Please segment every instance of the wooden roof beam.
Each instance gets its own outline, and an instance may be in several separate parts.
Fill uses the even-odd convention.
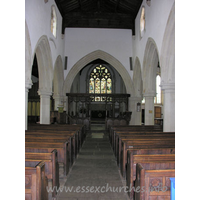
[[[119,6],[120,0],[117,0],[117,2],[115,7],[115,11],[116,13]]]
[[[80,9],[81,11],[82,9],[82,4],[81,0],[78,0],[79,5]]]

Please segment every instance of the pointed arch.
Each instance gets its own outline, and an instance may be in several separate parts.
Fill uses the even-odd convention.
[[[175,131],[175,3],[174,3],[171,10],[167,23],[165,30],[161,51],[161,57],[160,62],[162,67],[161,68],[161,77],[162,75],[161,83],[161,87],[163,91],[164,100],[163,113],[163,131],[166,132]]]
[[[29,32],[28,26],[26,20],[25,22],[25,80],[26,84],[25,82],[27,88],[30,88],[32,84],[31,78],[32,66],[32,57],[31,42]]]
[[[47,36],[44,35],[39,39],[35,48],[35,53],[37,57],[38,66],[39,76],[39,91],[42,92],[52,92],[52,87],[53,73],[53,69],[51,52],[50,47]]]
[[[97,59],[101,59],[105,61],[114,67],[118,72],[121,76],[125,84],[126,89],[127,93],[131,94],[131,96],[134,96],[134,86],[130,76],[126,69],[116,58],[109,54],[101,50],[97,50],[88,54],[82,58],[72,67],[67,76],[64,83],[64,90],[63,88],[64,93],[70,92],[70,89],[74,79],[78,72],[85,66],[91,62]]]
[[[133,82],[135,90],[135,95],[136,97],[140,97],[142,98],[143,85],[142,80],[141,65],[138,57],[136,57],[135,62],[133,73]]]
[[[53,89],[54,95],[61,95],[63,94],[62,90],[64,82],[64,75],[63,64],[61,56],[59,55],[56,60],[54,68],[53,86]]]
[[[143,64],[143,71],[142,75],[143,83],[143,94],[152,94],[152,95],[156,93],[156,70],[158,65],[159,57],[158,50],[157,46],[155,42],[152,38],[149,38],[146,45],[144,57]]]
[[[160,62],[162,67],[161,70],[162,79],[162,83],[170,83],[174,84],[175,82],[175,3],[174,3],[171,10],[167,23],[165,30],[161,51]]]

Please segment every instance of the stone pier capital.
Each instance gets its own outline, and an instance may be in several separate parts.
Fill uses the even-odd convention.
[[[26,80],[25,83],[25,89],[28,93],[29,88],[30,90],[33,84],[31,80]]]
[[[52,92],[50,91],[48,91],[40,89],[38,91],[38,95],[45,97],[45,96],[48,97],[52,95]]]
[[[168,83],[162,82],[160,86],[161,88],[161,90],[165,91],[169,90],[167,91],[174,91],[175,89],[175,83],[174,82]]]
[[[155,97],[156,96],[156,92],[154,91],[151,91],[143,93],[143,97],[146,97],[144,98],[149,97]]]

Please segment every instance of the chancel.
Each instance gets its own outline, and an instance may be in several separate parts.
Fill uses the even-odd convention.
[[[25,5],[25,121],[25,172],[25,199],[55,199],[59,200],[68,199],[138,199],[142,200],[157,199],[170,199],[171,190],[170,179],[175,177],[175,0],[98,0],[94,1],[86,0],[26,0]],[[143,193],[131,191],[112,192],[112,191],[94,193],[90,191],[91,186],[101,187],[132,187],[139,186],[149,188],[151,184],[154,188],[162,183],[167,189],[165,193],[147,190]],[[81,192],[74,191],[69,193],[58,191],[47,192],[46,187],[62,187],[75,186],[84,186]],[[87,187],[90,192],[86,192]]]

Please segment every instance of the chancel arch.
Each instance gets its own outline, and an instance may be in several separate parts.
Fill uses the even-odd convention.
[[[112,88],[112,93],[106,95],[112,95],[114,91],[116,93],[121,93],[123,92],[126,97],[124,98],[119,94],[115,94],[119,96],[115,98],[112,96],[107,96],[104,94],[95,94],[94,101],[98,102],[97,99],[101,99],[103,103],[105,101],[109,109],[105,115],[111,117],[116,117],[120,115],[120,113],[130,110],[133,105],[132,101],[129,101],[127,95],[133,97],[134,91],[133,83],[130,76],[124,66],[115,58],[109,54],[105,52],[98,50],[86,56],[77,62],[70,71],[65,81],[64,85],[66,93],[72,92],[73,94],[76,90],[78,92],[83,91],[89,94],[89,77],[92,71],[96,67],[106,69],[108,70],[112,80],[113,85]],[[87,65],[88,69],[86,78],[81,80],[77,77],[81,74],[79,73],[84,73],[84,69]],[[115,82],[115,78],[116,74],[118,76],[117,80],[121,80],[122,85],[119,81]],[[112,99],[112,104],[114,104],[110,107],[108,106],[111,102],[108,98]],[[96,108],[92,103],[90,107],[92,110]],[[116,104],[121,108],[118,108],[118,112],[116,114]],[[104,61],[99,63],[95,64],[93,63],[98,61]],[[119,104],[116,98],[121,99]],[[85,90],[81,89],[85,84]],[[77,84],[79,80],[82,84]],[[72,106],[74,110],[73,115],[75,111],[74,106]],[[87,114],[92,117],[92,114]],[[106,107],[103,104],[102,107]],[[130,124],[131,122],[129,118]],[[124,101],[124,105],[123,102],[121,102]]]
[[[127,94],[129,94],[133,99],[134,95],[134,86],[130,76],[128,73],[128,71],[126,69],[116,58],[109,54],[101,50],[97,50],[89,54],[82,58],[72,67],[67,76],[64,83],[64,92],[69,93],[70,93],[71,89],[71,87],[75,78],[82,69],[87,65],[93,61],[100,59],[104,61],[113,67],[118,73],[121,77],[124,83]],[[131,101],[129,97],[128,107],[127,110],[133,110],[134,105],[132,99]],[[130,125],[134,123],[133,116],[130,121]],[[66,105],[66,109],[68,112],[68,109]]]
[[[114,67],[118,72],[121,76],[124,82],[127,92],[133,96],[134,96],[134,92],[133,88],[134,88],[131,78],[126,69],[116,58],[109,54],[101,50],[97,50],[85,56],[78,61],[72,68],[68,74],[65,80],[64,85],[64,90],[66,93],[70,92],[71,86],[75,77],[79,72],[84,67],[91,62],[97,59],[101,59],[105,61]]]

